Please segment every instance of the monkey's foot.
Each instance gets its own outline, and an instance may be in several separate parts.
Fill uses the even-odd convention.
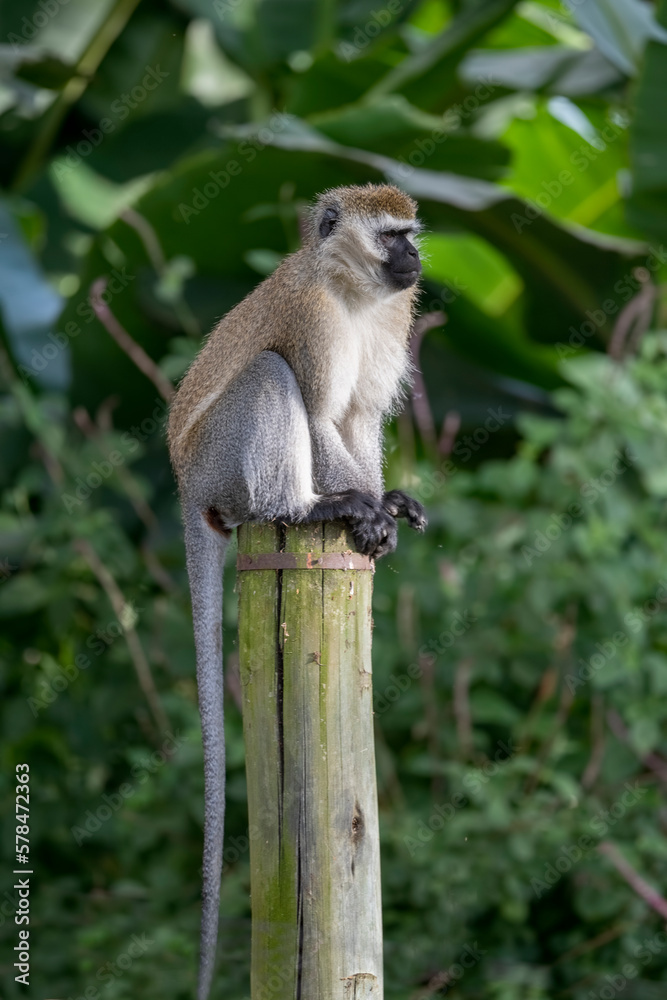
[[[392,490],[384,494],[382,504],[385,511],[395,518],[405,518],[412,529],[419,531],[424,531],[427,525],[427,520],[423,506],[417,501],[401,490]]]
[[[396,549],[397,531],[395,520],[384,507],[382,502],[369,495],[356,490],[351,490],[343,493],[322,497],[307,514],[306,521],[331,520],[342,519],[348,521],[356,545],[360,553],[376,559]]]

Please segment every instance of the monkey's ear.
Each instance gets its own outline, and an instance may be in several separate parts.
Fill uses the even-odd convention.
[[[319,233],[322,238],[325,238],[330,235],[335,226],[338,219],[338,210],[332,207],[327,207],[322,216],[319,226]]]

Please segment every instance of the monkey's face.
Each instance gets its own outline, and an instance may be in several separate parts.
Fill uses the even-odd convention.
[[[414,241],[420,226],[416,221],[382,213],[376,215],[358,214],[339,207],[328,206],[324,211],[319,224],[320,256],[328,271],[338,284],[374,297],[403,291],[415,285],[419,279],[422,267],[418,250]]]
[[[421,273],[421,263],[415,239],[421,227],[415,217],[416,204],[408,195],[391,185],[370,185],[334,188],[320,196],[311,216],[310,240],[317,253],[323,269],[344,294],[383,298],[407,290],[415,285]]]
[[[377,239],[386,256],[382,264],[383,275],[389,287],[401,290],[411,287],[418,281],[422,267],[418,251],[411,239],[413,232],[412,227],[384,229],[377,234]]]

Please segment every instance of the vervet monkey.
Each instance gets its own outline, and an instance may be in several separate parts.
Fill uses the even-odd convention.
[[[205,816],[201,948],[198,999],[208,998],[215,958],[222,860],[225,781],[221,615],[223,558],[233,528],[245,522],[301,523],[345,518],[360,552],[376,558],[396,548],[396,518],[403,516],[414,529],[423,530],[427,522],[420,504],[400,491],[384,492],[382,468],[382,425],[399,400],[410,369],[408,342],[421,264],[415,241],[419,228],[414,201],[394,186],[374,184],[335,188],[321,194],[309,214],[303,247],[283,260],[279,267],[219,322],[183,379],[171,409],[168,432],[170,451],[181,495],[193,616],[205,769]]]

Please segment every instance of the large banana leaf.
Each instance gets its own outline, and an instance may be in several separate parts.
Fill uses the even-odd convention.
[[[423,218],[431,231],[468,230],[488,240],[505,255],[525,284],[511,328],[471,310],[452,336],[461,350],[477,362],[514,377],[548,385],[553,368],[546,355],[542,360],[526,348],[530,339],[549,343],[564,342],[615,293],[613,288],[637,259],[635,246],[570,231],[544,217],[535,219],[526,231],[517,231],[514,217],[524,214],[527,206],[503,188],[480,180],[413,168],[406,176],[399,162],[384,156],[336,144],[304,125],[273,134],[272,143],[259,150],[248,135],[236,144],[186,160],[156,182],[135,207],[158,232],[166,260],[185,255],[193,260],[199,277],[189,288],[189,301],[204,330],[258,280],[257,251],[287,252],[291,247],[286,218],[296,224],[297,209],[324,187],[386,178],[398,181],[418,198]],[[131,277],[113,303],[114,311],[156,360],[166,353],[170,331],[155,292],[156,279],[136,232],[121,220],[100,237],[87,261],[82,282],[82,295],[94,279],[121,263]],[[74,396],[92,406],[114,390],[111,370],[118,371],[118,350],[95,321],[86,325],[86,334],[71,341],[75,362]],[[142,379],[127,361],[125,402],[132,408],[130,385],[140,386]],[[79,297],[68,306],[63,324],[85,309]],[[607,316],[602,313],[601,334],[607,331]],[[105,359],[109,359],[109,379],[107,383]]]

